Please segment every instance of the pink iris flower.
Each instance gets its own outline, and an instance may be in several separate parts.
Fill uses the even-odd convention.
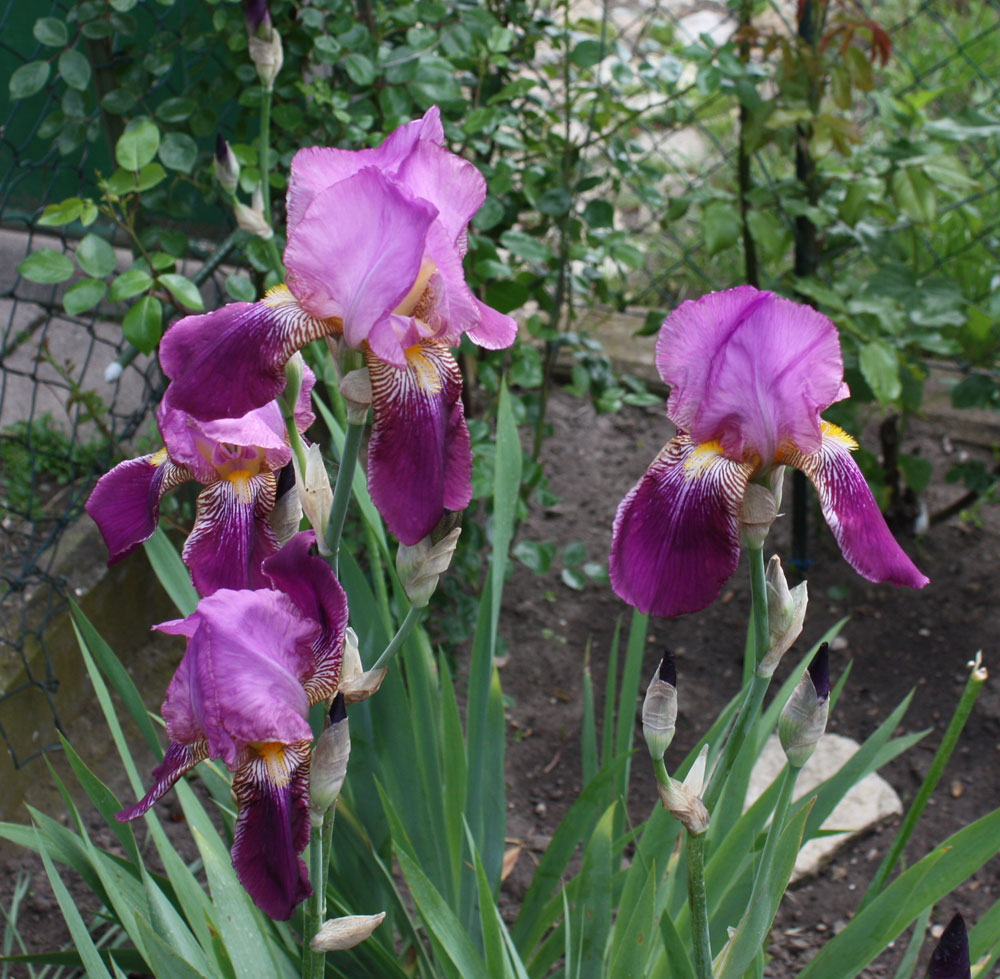
[[[116,815],[121,822],[142,816],[184,774],[205,758],[221,758],[233,773],[233,789],[238,808],[231,855],[238,878],[257,905],[273,919],[288,920],[297,905],[312,893],[305,864],[299,856],[309,842],[309,770],[312,733],[307,719],[310,705],[333,698],[339,683],[348,610],[346,597],[327,561],[311,552],[315,539],[313,531],[300,532],[262,565],[270,587],[257,590],[220,590],[201,600],[192,615],[155,626],[161,631],[188,637],[186,652],[166,692],[162,710],[170,743],[162,763],[153,770],[153,786],[141,801]]]
[[[192,479],[205,485],[198,497],[195,523],[181,553],[199,593],[206,596],[218,590],[268,587],[260,563],[281,545],[271,522],[278,491],[278,473],[292,461],[285,422],[277,402],[272,401],[239,417],[201,422],[171,404],[168,393],[158,410],[158,424],[166,447],[156,453],[124,461],[100,479],[85,507],[100,529],[110,553],[110,565],[136,550],[156,529],[161,498],[169,490]],[[315,420],[309,403],[315,375],[306,367],[295,416],[300,434]]]
[[[472,164],[445,149],[439,110],[435,106],[421,118],[398,128],[377,148],[353,151],[314,147],[301,150],[293,158],[287,201],[288,244],[283,255],[289,280],[256,303],[234,303],[208,314],[183,318],[168,331],[160,346],[160,360],[171,382],[167,392],[173,404],[199,420],[239,416],[272,400],[285,387],[284,365],[294,352],[319,337],[334,337],[365,354],[372,384],[374,421],[368,453],[368,478],[372,497],[392,532],[405,544],[415,544],[432,530],[445,510],[463,510],[471,498],[471,449],[461,401],[461,374],[449,348],[458,344],[463,334],[488,350],[510,346],[516,335],[515,321],[478,301],[465,282],[462,262],[467,249],[467,225],[486,197],[485,179]]]
[[[776,468],[787,464],[803,470],[817,489],[824,516],[848,562],[866,579],[920,588],[929,582],[893,539],[851,451],[858,446],[845,432],[820,418],[820,412],[848,395],[837,331],[832,321],[811,308],[746,285],[683,303],[663,322],[656,348],[656,368],[671,390],[666,413],[679,430],[617,508],[609,569],[616,594],[642,611],[669,618],[709,606],[737,567],[741,542],[740,509],[749,482],[768,484]]]

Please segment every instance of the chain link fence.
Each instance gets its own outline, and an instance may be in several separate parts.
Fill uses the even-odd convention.
[[[803,286],[793,273],[801,257],[803,221],[812,222],[810,295],[849,305],[872,301],[864,289],[884,283],[887,269],[906,270],[908,283],[934,284],[916,315],[922,329],[943,323],[989,334],[1000,315],[996,284],[1000,271],[1000,0],[976,0],[840,4],[873,71],[870,86],[854,54],[848,95],[834,124],[770,115],[756,132],[748,81],[765,104],[784,98],[773,67],[798,29],[795,4],[763,3],[737,7],[683,0],[620,7],[580,1],[578,15],[601,25],[608,45],[637,77],[669,78],[674,94],[667,99],[633,90],[631,124],[592,152],[612,163],[626,156],[639,179],[621,181],[616,192],[616,220],[644,250],[644,263],[630,284],[637,329],[649,308],[667,310],[683,299],[757,278],[761,286]],[[67,315],[62,302],[66,286],[27,282],[15,267],[40,246],[71,255],[75,242],[37,220],[47,204],[94,191],[95,171],[110,172],[118,116],[103,114],[75,88],[58,95],[54,82],[29,99],[6,103],[0,140],[0,245],[4,249],[0,309],[0,729],[16,766],[54,743],[54,732],[27,743],[6,722],[7,709],[29,695],[42,696],[58,728],[54,695],[59,680],[45,634],[64,606],[65,574],[57,546],[80,513],[94,481],[147,423],[163,381],[154,358],[137,356],[113,384],[104,380],[107,366],[124,357],[120,323],[126,306],[104,302],[86,315]],[[32,35],[40,10],[17,0],[0,0],[0,58],[8,78],[22,65],[59,55]],[[219,261],[206,243],[225,237],[227,216],[191,206],[176,225],[192,238],[187,275]],[[172,8],[143,4],[133,10],[153,51],[171,50],[170,31],[182,16],[207,16],[204,5],[179,3]],[[169,90],[174,78],[212,70],[212,53],[179,49],[155,83]],[[116,64],[109,40],[98,37],[85,42],[97,95]],[[803,145],[805,124],[817,183],[804,188],[795,150]],[[217,272],[201,283],[208,309],[224,299]],[[887,65],[875,64],[879,37],[871,25],[883,30],[893,45]],[[66,0],[48,5],[63,20],[74,6]],[[849,293],[831,291],[843,283],[861,285]],[[828,125],[828,140],[816,138],[821,125]]]

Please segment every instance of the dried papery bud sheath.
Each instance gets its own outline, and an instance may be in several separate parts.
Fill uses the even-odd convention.
[[[361,368],[347,372],[340,382],[340,390],[345,402],[347,421],[352,424],[365,424],[372,399],[372,387],[369,373],[367,368]]]
[[[768,564],[765,581],[768,600],[769,649],[755,671],[762,677],[772,676],[783,655],[801,634],[808,602],[807,585],[804,581],[789,590],[779,557],[773,554]]]
[[[970,951],[966,926],[961,914],[956,913],[944,931],[931,957],[926,975],[927,979],[970,979],[971,975]]]
[[[273,231],[268,218],[264,213],[262,193],[259,183],[252,196],[250,207],[236,199],[233,203],[233,213],[239,228],[264,240],[268,240],[273,237]]]
[[[213,165],[214,174],[218,182],[228,194],[233,195],[237,189],[240,171],[240,166],[229,144],[221,134],[217,134],[215,154]]]
[[[338,692],[333,700],[329,716],[330,723],[323,732],[314,747],[310,767],[310,821],[314,827],[320,826],[327,811],[337,800],[345,779],[350,753],[350,737],[343,693]]]
[[[800,769],[812,754],[819,739],[825,731],[828,716],[830,687],[829,683],[828,644],[824,642],[783,709],[779,720],[778,731],[781,744],[790,765]]]
[[[386,668],[364,671],[360,655],[357,635],[352,628],[347,628],[345,636],[339,693],[343,695],[345,705],[350,706],[366,699],[378,691],[387,673]]]
[[[698,835],[706,831],[709,825],[710,817],[701,795],[705,776],[708,748],[706,743],[688,774],[682,782],[669,777],[665,782],[657,782],[662,803],[685,827],[691,834]]]
[[[268,522],[282,547],[298,531],[303,511],[296,486],[296,473],[292,463],[288,463],[277,474],[276,498],[274,507],[268,516]]]
[[[739,513],[742,537],[747,547],[757,549],[762,547],[778,512],[778,501],[771,489],[758,483],[748,483]]]
[[[326,548],[325,537],[333,496],[329,477],[319,445],[314,443],[306,449],[306,473],[300,473],[298,459],[293,454],[293,462],[301,507],[311,525],[317,532],[317,542],[322,553]]]
[[[411,546],[401,544],[397,552],[396,566],[401,582],[412,605],[417,608],[425,607],[436,589],[440,576],[450,565],[461,531],[461,527],[453,527],[442,539],[434,541],[434,533]]]
[[[643,732],[651,758],[655,761],[661,759],[674,738],[677,712],[676,672],[673,655],[666,651],[647,689],[641,712]]]
[[[317,952],[327,952],[348,949],[367,939],[382,922],[386,915],[385,911],[372,915],[352,915],[326,921],[310,942],[310,947]]]

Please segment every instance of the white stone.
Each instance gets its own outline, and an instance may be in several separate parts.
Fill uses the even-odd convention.
[[[902,814],[903,808],[899,796],[886,780],[876,773],[870,773],[851,788],[822,825],[823,830],[843,830],[837,834],[808,841],[800,850],[791,881],[812,875],[852,838],[872,828],[887,818]],[[854,739],[826,732],[820,740],[813,755],[803,768],[796,782],[794,800],[807,795],[841,768],[861,746]],[[746,802],[748,808],[781,773],[786,760],[776,735],[771,735],[752,771]]]

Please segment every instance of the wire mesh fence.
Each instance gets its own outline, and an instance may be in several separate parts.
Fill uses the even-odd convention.
[[[625,94],[625,124],[593,147],[591,171],[616,170],[622,178],[601,188],[615,208],[615,226],[629,231],[643,258],[628,287],[638,328],[648,308],[667,310],[685,298],[751,280],[805,295],[868,330],[866,316],[895,324],[944,357],[973,359],[977,335],[983,349],[1000,313],[1000,98],[1000,0],[831,3],[811,48],[825,63],[825,103],[809,105],[810,92],[796,87],[796,39],[811,3],[716,4],[678,0],[618,6],[579,1],[564,20],[575,33],[601,37],[601,67]],[[158,104],[200,76],[207,96],[224,66],[226,52],[178,44],[183,19],[214,16],[208,4],[139,4],[127,16],[108,3],[80,48],[92,66],[81,85],[57,85],[59,48],[36,27],[40,14],[72,25],[81,5],[55,0],[44,11],[15,0],[1,0],[0,60],[9,79],[22,67],[45,62],[53,76],[30,98],[7,102],[0,139],[0,244],[4,253],[0,316],[0,729],[16,766],[53,745],[59,721],[53,697],[60,677],[46,644],[46,630],[64,606],[65,577],[56,546],[79,515],[94,481],[147,422],[163,382],[154,357],[136,356],[112,384],[104,380],[107,365],[124,358],[121,321],[127,306],[105,301],[83,315],[65,312],[66,284],[41,285],[17,275],[16,265],[39,247],[70,255],[77,242],[37,220],[47,204],[94,193],[95,173],[113,170],[113,145],[121,130],[121,104]],[[201,286],[209,309],[225,297],[217,240],[226,238],[228,216],[186,185],[162,199],[162,224],[191,240],[180,251],[187,275],[209,272]],[[38,740],[20,741],[4,722],[5,708],[29,692],[44,697],[53,722]],[[233,128],[251,125],[234,89],[227,105],[200,123],[205,138],[224,119]],[[125,28],[149,50],[132,68],[116,39]],[[810,275],[795,275],[809,226]],[[881,65],[882,35],[891,41],[891,57]],[[124,246],[116,258],[122,268],[131,258]],[[804,184],[803,152],[812,169]]]

